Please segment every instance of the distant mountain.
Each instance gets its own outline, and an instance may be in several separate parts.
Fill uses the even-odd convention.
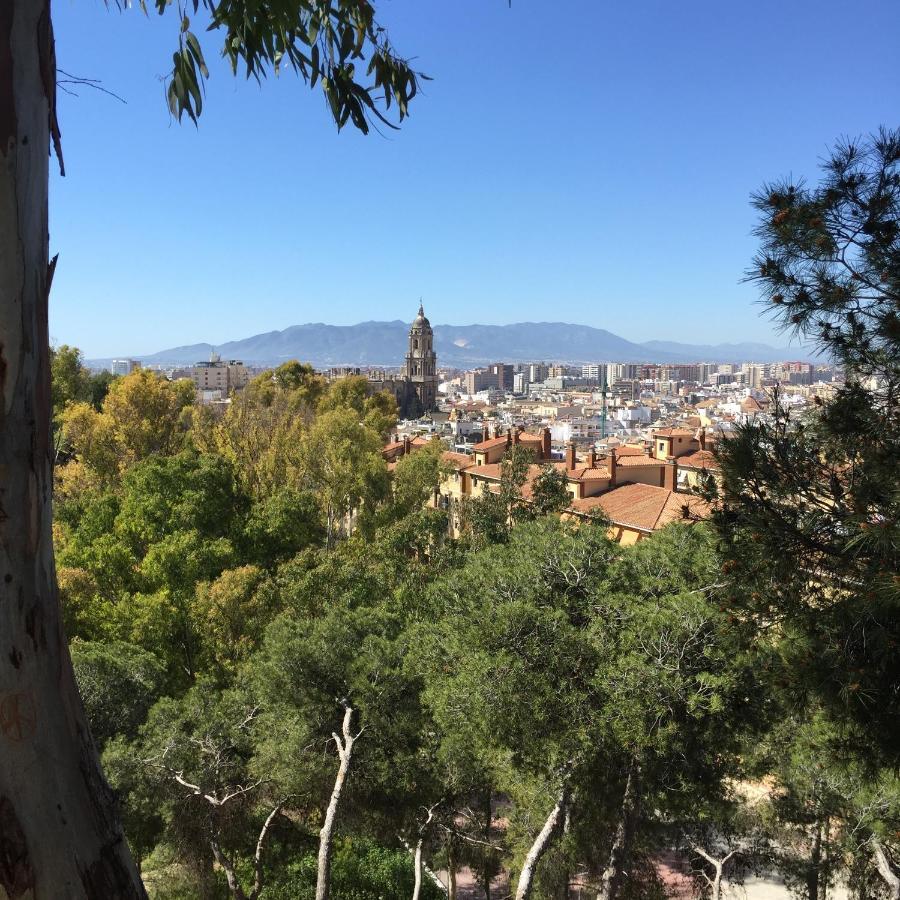
[[[468,368],[499,361],[512,362],[540,361],[577,363],[603,361],[636,362],[770,362],[811,358],[809,353],[797,347],[782,349],[756,343],[693,345],[665,341],[631,342],[606,330],[575,324],[542,322],[504,325],[434,325],[435,347],[440,365]],[[405,357],[409,323],[397,320],[386,322],[369,321],[350,326],[337,326],[315,323],[295,326],[213,346],[205,343],[182,346],[138,358],[150,365],[187,365],[208,358],[213,350],[226,359],[240,359],[251,365],[275,365],[294,358],[320,366],[401,366]],[[106,360],[92,360],[93,365],[103,364]]]

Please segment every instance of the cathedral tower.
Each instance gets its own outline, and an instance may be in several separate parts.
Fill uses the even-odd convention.
[[[425,316],[421,302],[419,312],[409,331],[409,344],[406,359],[406,379],[413,387],[418,401],[417,405],[423,413],[436,407],[438,379],[436,368],[436,355],[433,348],[433,331],[429,321]]]

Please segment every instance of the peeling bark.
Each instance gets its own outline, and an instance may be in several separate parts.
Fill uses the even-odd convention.
[[[550,847],[554,838],[561,829],[570,806],[570,796],[568,784],[564,783],[560,791],[554,806],[528,852],[524,861],[517,885],[515,900],[527,900],[531,895],[536,867],[541,858]]]
[[[52,451],[47,306],[52,267],[49,261],[48,216],[49,147],[52,133],[56,141],[54,56],[49,0],[1,0],[0,5],[0,641],[0,892],[11,898],[143,898],[145,894],[119,825],[114,798],[102,776],[75,681],[60,617],[51,534]]]
[[[601,886],[596,900],[617,900],[629,876],[634,838],[640,813],[641,794],[639,765],[635,760],[629,769],[623,798],[621,814],[611,851],[608,865],[601,878]]]
[[[332,736],[336,744],[340,760],[339,768],[326,812],[325,818],[320,834],[320,840],[315,900],[328,900],[330,893],[330,871],[334,826],[342,791],[349,772],[353,745],[363,731],[352,736],[351,725],[353,709],[345,703],[341,737],[334,732]]]

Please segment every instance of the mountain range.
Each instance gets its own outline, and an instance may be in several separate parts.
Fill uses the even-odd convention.
[[[440,366],[470,368],[494,362],[520,362],[537,361],[575,363],[604,361],[672,363],[807,360],[814,358],[807,347],[776,348],[762,343],[685,344],[668,341],[631,342],[605,329],[558,322],[528,322],[503,325],[434,325],[434,344]],[[320,366],[402,366],[406,352],[409,324],[400,320],[363,322],[349,327],[312,323],[264,333],[218,345],[203,343],[176,347],[136,358],[146,365],[185,365],[208,359],[214,351],[224,359],[239,359],[250,365],[275,365],[293,358]],[[96,366],[109,362],[100,359],[88,361]]]

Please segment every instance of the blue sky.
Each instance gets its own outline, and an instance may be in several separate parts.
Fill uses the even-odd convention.
[[[219,59],[217,37],[206,34],[204,48],[213,71],[199,128],[169,120],[162,83],[177,38],[177,14],[145,17],[135,9],[120,13],[97,0],[54,0],[58,65],[75,74],[102,79],[127,105],[86,89],[59,99],[67,175],[51,183],[51,253],[60,253],[50,309],[51,337],[80,346],[88,357],[146,353],[199,340],[218,343],[305,322],[351,323],[371,319],[413,318],[420,295],[434,323],[569,321],[603,327],[632,340],[786,342],[760,314],[753,287],[739,282],[755,248],[748,194],[766,180],[787,174],[810,176],[834,139],[900,123],[900,4],[893,0],[683,0],[568,0],[406,0],[380,0],[379,15],[398,49],[432,77],[401,131],[383,136],[336,132],[318,91],[311,93],[289,73],[258,85],[233,76]]]

